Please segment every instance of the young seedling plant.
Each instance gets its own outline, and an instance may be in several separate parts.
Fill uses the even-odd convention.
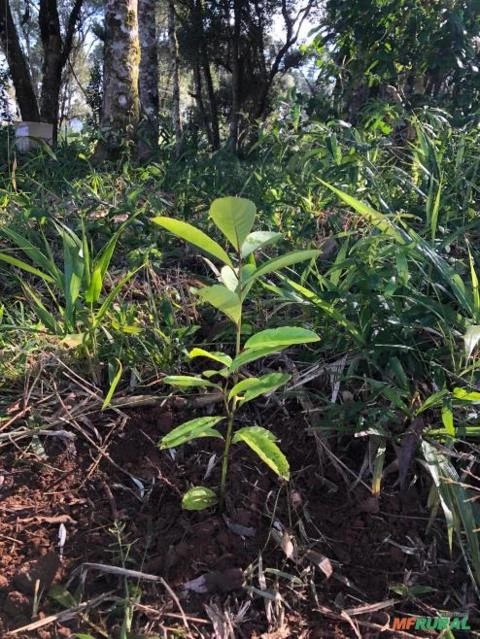
[[[254,255],[256,251],[279,240],[281,233],[253,230],[257,209],[250,199],[227,197],[214,200],[210,209],[210,217],[234,249],[230,253],[201,230],[185,222],[167,217],[154,217],[153,222],[204,251],[222,264],[220,270],[212,265],[220,283],[197,290],[199,298],[213,306],[229,318],[234,323],[236,338],[235,353],[233,357],[224,352],[213,352],[195,347],[189,354],[190,359],[201,357],[222,365],[218,370],[206,369],[199,375],[177,375],[164,377],[164,383],[183,389],[211,387],[222,393],[224,406],[223,414],[195,418],[180,425],[162,438],[159,445],[161,449],[173,448],[202,437],[215,437],[223,440],[224,446],[219,494],[207,487],[195,486],[183,495],[182,504],[186,510],[202,510],[219,503],[223,505],[226,492],[231,445],[243,442],[253,450],[268,467],[287,481],[290,475],[289,463],[277,444],[274,434],[265,428],[257,425],[247,426],[235,429],[235,422],[238,411],[247,403],[258,397],[272,392],[289,382],[290,375],[278,371],[257,377],[248,376],[243,372],[246,365],[267,355],[280,352],[290,346],[319,341],[317,334],[307,328],[287,326],[263,330],[249,337],[242,346],[242,324],[243,306],[255,282],[265,275],[299,262],[317,257],[321,251],[305,250],[290,252],[257,264]],[[226,422],[226,431],[224,436],[216,427],[222,422]]]

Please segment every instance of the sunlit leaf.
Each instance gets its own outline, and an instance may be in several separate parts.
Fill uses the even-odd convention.
[[[255,232],[249,233],[242,245],[241,252],[242,258],[246,257],[255,251],[260,249],[281,239],[283,234],[277,232],[261,231],[257,231]]]
[[[468,391],[462,388],[457,387],[453,389],[453,396],[458,399],[475,403],[480,402],[480,392],[476,391]]]
[[[224,416],[209,416],[207,417],[201,417],[190,420],[178,426],[162,438],[160,444],[160,449],[164,449],[177,447],[189,441],[205,437],[212,437],[223,438],[220,432],[212,427],[224,419]]]
[[[471,357],[473,352],[477,346],[480,339],[480,325],[470,325],[467,329],[464,336],[465,353],[467,358]]]
[[[215,257],[226,264],[232,266],[231,260],[223,248],[202,231],[191,225],[185,222],[167,217],[161,216],[152,218],[153,222],[164,228],[172,233]]]
[[[221,281],[230,291],[235,292],[237,289],[239,282],[234,270],[229,266],[226,265],[221,268],[220,279]]]
[[[229,241],[236,250],[239,251],[252,228],[255,220],[256,210],[254,203],[247,199],[236,197],[225,197],[214,200],[211,205],[210,212],[210,216],[216,225]]]
[[[185,510],[196,511],[200,511],[215,506],[218,502],[218,498],[214,491],[206,487],[196,486],[187,491],[183,496],[182,501],[182,506]]]
[[[321,254],[320,250],[313,249],[311,250],[306,250],[291,252],[272,259],[262,264],[254,271],[250,277],[250,281],[252,282],[264,275],[269,273],[278,271],[288,266],[317,257]]]
[[[219,386],[205,379],[200,378],[195,376],[174,375],[172,376],[167,376],[162,379],[163,383],[181,388],[202,387],[212,387],[219,388]]]
[[[231,390],[229,394],[229,400],[235,397],[240,397],[242,405],[260,396],[271,392],[288,382],[291,376],[289,374],[275,373],[270,373],[258,378],[248,378],[237,383]]]
[[[286,348],[286,346],[281,347],[277,346],[275,347],[269,347],[254,349],[249,349],[242,352],[236,357],[234,359],[228,370],[230,373],[234,372],[246,364],[254,361],[271,354],[280,352]]]
[[[225,366],[229,366],[232,362],[232,358],[228,355],[224,353],[216,351],[214,352],[208,351],[201,348],[194,348],[187,354],[191,359],[199,357],[204,357],[217,362],[221,363]]]
[[[241,317],[242,305],[239,296],[222,285],[215,285],[199,289],[197,293],[199,297],[219,310],[232,320],[235,324],[239,323]]]
[[[278,475],[287,480],[290,478],[290,471],[289,464],[285,456],[275,442],[275,437],[271,432],[264,428],[257,426],[251,427],[244,427],[235,432],[233,439],[233,443],[243,442],[247,444],[260,458],[268,466]]]
[[[278,347],[285,348],[292,345],[316,342],[320,340],[319,336],[313,331],[299,327],[284,326],[277,328],[264,330],[257,333],[248,339],[245,344],[245,349],[254,349],[273,348]]]

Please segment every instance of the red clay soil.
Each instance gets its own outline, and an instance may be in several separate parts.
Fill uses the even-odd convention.
[[[388,631],[394,614],[435,615],[435,609],[452,610],[465,601],[472,629],[480,626],[470,585],[461,558],[450,559],[445,544],[445,532],[441,517],[427,533],[429,513],[425,507],[428,484],[420,481],[406,495],[386,485],[378,502],[361,484],[353,490],[326,459],[321,473],[314,439],[300,418],[293,429],[292,420],[276,420],[278,434],[292,466],[293,478],[287,487],[240,446],[234,451],[227,508],[229,527],[220,513],[187,513],[180,508],[180,495],[194,483],[218,484],[219,468],[218,442],[206,440],[179,449],[175,458],[155,445],[163,434],[188,417],[157,409],[130,412],[127,421],[97,414],[87,429],[92,442],[78,436],[72,444],[54,436],[43,439],[44,452],[8,447],[0,463],[0,638],[9,637],[10,631],[63,610],[74,602],[61,605],[48,594],[53,585],[66,585],[74,570],[89,561],[161,576],[175,595],[174,599],[163,584],[130,578],[131,596],[138,595],[131,637],[228,637],[278,639],[293,637],[314,638],[438,636],[438,633],[402,633]],[[105,600],[68,620],[47,622],[39,629],[10,636],[47,639],[73,637],[74,632],[88,633],[96,639],[120,637],[123,609],[118,599],[125,596],[125,578],[92,568],[82,575],[74,573],[68,591],[84,602],[105,595]],[[389,588],[397,583],[425,589],[412,601]],[[223,610],[236,620],[234,635],[218,619]],[[196,593],[184,585],[206,574],[200,584],[206,592]],[[57,539],[61,524],[66,528],[66,540],[61,558]],[[354,450],[341,460],[351,468],[360,467]],[[210,477],[204,481],[205,468],[215,452],[218,457]],[[366,604],[380,604],[377,610],[367,609],[363,616],[354,610]],[[351,612],[342,620],[342,609]]]

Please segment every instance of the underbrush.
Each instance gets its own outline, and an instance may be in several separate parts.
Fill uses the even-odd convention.
[[[15,442],[14,429],[21,428],[21,441],[41,439],[42,422],[21,416],[9,427],[14,403],[25,410],[31,380],[57,369],[95,394],[98,410],[115,408],[117,398],[171,393],[162,382],[163,376],[201,374],[187,354],[195,347],[234,357],[236,334],[217,312],[201,303],[193,293],[216,280],[205,257],[151,222],[156,215],[177,218],[199,227],[218,243],[224,241],[206,211],[217,196],[238,195],[255,202],[262,230],[280,232],[284,239],[259,247],[259,256],[268,260],[294,249],[321,249],[321,254],[304,267],[291,263],[270,271],[253,285],[251,299],[244,305],[242,341],[260,330],[293,325],[310,327],[321,340],[250,365],[250,374],[284,372],[291,377],[280,397],[303,413],[318,452],[317,467],[351,487],[368,486],[373,500],[382,500],[386,485],[389,499],[417,489],[428,509],[425,536],[440,525],[437,515],[443,515],[445,547],[465,561],[464,591],[454,605],[467,610],[480,581],[479,515],[477,505],[479,412],[478,345],[480,338],[478,183],[478,128],[471,126],[453,127],[443,111],[426,111],[413,115],[403,128],[388,131],[373,120],[360,130],[341,122],[311,123],[291,113],[265,127],[248,157],[239,160],[222,151],[212,156],[187,151],[179,161],[164,153],[147,166],[137,167],[127,161],[100,171],[92,162],[89,146],[80,139],[51,153],[45,150],[15,161],[5,139],[0,140],[8,160],[0,181],[0,269],[1,273],[0,350],[0,422]],[[406,601],[421,600],[421,584],[410,578],[394,591]],[[202,396],[187,395],[187,407]]]

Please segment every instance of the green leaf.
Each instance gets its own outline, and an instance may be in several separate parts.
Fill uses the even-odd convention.
[[[174,234],[215,257],[225,264],[232,266],[232,263],[228,255],[222,247],[202,231],[191,225],[185,222],[167,217],[161,216],[152,218],[152,222],[164,228]]]
[[[448,404],[443,404],[441,411],[442,422],[445,428],[446,433],[453,438],[455,436],[455,432],[453,412],[451,408]]]
[[[93,270],[88,288],[85,293],[85,301],[88,303],[93,303],[98,301],[102,289],[103,283],[101,269],[98,267]]]
[[[229,366],[228,371],[230,373],[234,372],[240,368],[244,365],[271,354],[281,352],[286,346],[282,347],[268,347],[256,349],[249,349],[242,352],[236,357],[234,359],[231,365]]]
[[[245,393],[241,398],[241,403],[243,404],[254,399],[259,396],[264,395],[275,390],[289,381],[291,377],[289,374],[275,373],[270,373],[258,378],[249,378],[241,381],[232,388],[227,399],[231,400],[234,397],[238,397],[241,393]]]
[[[213,352],[207,351],[201,348],[194,348],[188,353],[188,357],[192,359],[198,357],[205,357],[217,362],[221,363],[225,366],[229,366],[232,362],[232,358],[228,355],[222,352]]]
[[[222,312],[236,324],[238,324],[241,318],[242,306],[239,296],[221,284],[203,288],[197,291],[198,296]]]
[[[163,437],[160,443],[160,449],[165,449],[179,446],[187,442],[198,438],[207,437],[218,437],[223,439],[222,434],[212,427],[223,420],[224,416],[210,416],[197,418],[188,421],[180,425]]]
[[[39,267],[45,271],[47,271],[54,281],[61,287],[61,274],[53,259],[50,255],[46,255],[26,238],[21,235],[12,229],[5,226],[0,229],[1,233],[5,235],[30,259]]]
[[[241,252],[241,256],[244,258],[263,247],[278,241],[282,238],[282,234],[277,232],[257,231],[248,234],[242,245]]]
[[[74,597],[64,586],[59,584],[54,584],[48,592],[48,596],[64,607],[67,608],[74,607],[78,605],[78,601]]]
[[[285,326],[273,329],[267,329],[259,332],[248,339],[244,346],[245,349],[257,349],[282,347],[282,349],[295,344],[302,344],[316,342],[320,340],[317,334],[311,330],[298,327],[293,327]]]
[[[321,254],[321,250],[314,249],[310,250],[306,250],[291,252],[272,259],[259,266],[252,274],[248,281],[251,282],[268,273],[277,271],[291,265],[317,257]]]
[[[196,486],[187,491],[183,496],[182,501],[182,506],[185,510],[196,511],[200,511],[215,506],[218,502],[218,498],[214,491],[206,487],[200,486]]]
[[[345,203],[352,208],[370,223],[384,233],[394,239],[401,244],[405,244],[406,240],[399,229],[384,215],[353,197],[329,184],[319,178],[320,183],[329,189],[334,193]]]
[[[191,376],[175,375],[173,376],[167,376],[162,379],[163,383],[167,384],[181,388],[202,387],[210,387],[221,388],[217,385],[205,379],[199,377]]]
[[[231,291],[234,292],[237,290],[239,282],[236,273],[230,266],[224,265],[221,270],[220,277],[221,282]]]
[[[48,311],[40,299],[31,287],[24,283],[22,285],[26,294],[30,299],[34,311],[41,321],[50,332],[55,335],[60,335],[63,331],[61,326],[57,321],[52,313]]]
[[[275,438],[273,434],[265,428],[256,426],[252,427],[245,427],[238,430],[235,434],[232,441],[233,443],[244,442],[259,456],[262,461],[274,471],[278,475],[287,480],[290,478],[290,473],[289,464],[285,456],[275,442]]]
[[[247,236],[250,232],[254,224],[256,213],[256,208],[253,202],[245,198],[233,197],[225,197],[214,200],[210,209],[210,216],[216,225],[229,241],[236,250],[240,250]]]
[[[4,253],[0,253],[0,260],[25,271],[35,275],[41,278],[45,281],[52,284],[55,280],[49,275],[45,273],[25,262],[10,255]]]
[[[123,368],[121,361],[117,358],[115,358],[116,366],[117,364],[117,369],[114,375],[108,391],[102,406],[102,410],[105,410],[109,405],[122,376]],[[111,364],[109,362],[109,368],[111,368]]]
[[[457,387],[453,389],[453,396],[457,399],[466,401],[475,402],[475,403],[480,402],[480,392],[474,391],[468,391],[462,388]]]

